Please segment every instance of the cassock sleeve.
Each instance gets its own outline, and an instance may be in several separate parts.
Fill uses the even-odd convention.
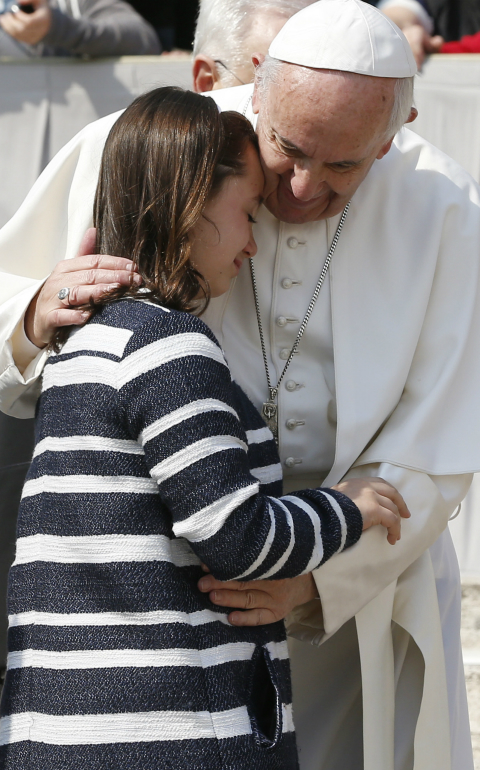
[[[393,547],[387,542],[383,528],[373,527],[364,533],[359,542],[348,551],[338,555],[313,573],[321,601],[312,602],[297,609],[290,618],[289,631],[295,637],[309,640],[318,644],[326,640],[402,574],[425,551],[431,546],[447,526],[450,517],[465,496],[472,481],[472,474],[432,476],[416,471],[385,463],[361,466],[350,470],[345,478],[376,476],[385,479],[401,492],[412,514],[410,519],[402,521],[402,538]]]
[[[27,308],[45,279],[60,260],[76,256],[83,234],[92,224],[93,204],[103,146],[112,125],[121,113],[115,113],[90,124],[72,139],[54,158],[33,186],[23,204],[12,218],[0,231],[0,409],[6,413],[21,418],[33,417],[39,388],[35,381],[41,373],[44,362],[44,354],[33,355],[31,366],[15,349],[15,339]],[[22,364],[23,374],[17,368],[16,363]]]

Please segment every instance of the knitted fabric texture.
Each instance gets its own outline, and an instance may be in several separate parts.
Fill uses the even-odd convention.
[[[45,370],[36,423],[36,449],[22,494],[16,556],[9,584],[9,657],[0,718],[0,765],[3,770],[260,770],[295,769],[297,762],[286,637],[283,622],[255,628],[236,628],[227,623],[228,610],[217,607],[196,589],[203,561],[219,580],[293,577],[310,571],[360,538],[362,515],[349,499],[331,490],[308,490],[282,497],[281,467],[272,435],[249,400],[234,382],[216,338],[200,319],[138,300],[125,300],[105,307],[88,325],[73,332],[59,354],[51,355]]]

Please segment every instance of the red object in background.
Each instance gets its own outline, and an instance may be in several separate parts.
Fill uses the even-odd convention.
[[[469,35],[463,36],[460,40],[447,42],[443,44],[440,50],[440,53],[480,53],[480,32],[473,35]]]

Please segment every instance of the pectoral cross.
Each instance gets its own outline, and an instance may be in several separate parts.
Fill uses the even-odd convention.
[[[278,388],[273,388],[269,387],[269,400],[262,405],[262,413],[265,420],[274,437],[275,441],[278,447],[278,408],[275,402],[278,392]]]

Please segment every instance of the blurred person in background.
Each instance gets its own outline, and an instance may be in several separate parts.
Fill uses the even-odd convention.
[[[255,52],[266,54],[271,41],[291,16],[311,4],[315,0],[202,0],[198,17],[193,50],[194,54],[193,75],[194,91],[201,92],[242,85],[252,82],[254,78],[254,67],[251,56]]]
[[[119,0],[33,0],[29,3],[20,2],[8,11],[9,4],[4,0],[0,0],[0,56],[23,58],[46,56],[87,56],[92,57],[159,54],[161,50],[157,35],[151,25],[134,10],[129,3]]]
[[[418,65],[422,64],[426,55],[433,53],[470,53],[480,52],[480,0],[415,0],[384,0],[377,5],[381,11],[402,29],[410,44]]]

